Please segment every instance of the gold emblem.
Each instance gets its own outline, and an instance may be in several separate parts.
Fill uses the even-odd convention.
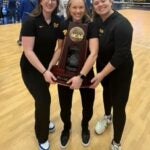
[[[66,28],[64,31],[63,29],[63,33],[65,37],[66,36],[67,32]]]
[[[53,24],[54,28],[58,28],[59,24],[57,23],[55,23]]]
[[[85,34],[83,29],[80,27],[74,27],[70,30],[69,35],[71,40],[75,42],[79,42],[83,40]]]

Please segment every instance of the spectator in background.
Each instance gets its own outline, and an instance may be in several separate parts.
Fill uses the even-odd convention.
[[[3,24],[3,15],[2,10],[3,2],[4,1],[0,0],[0,24]]]
[[[20,16],[21,9],[21,5],[20,7],[21,3],[20,5],[21,0],[16,0],[16,21],[19,22],[21,21],[21,14]]]
[[[7,18],[8,16],[8,8],[6,4],[3,4],[2,8],[2,12],[3,18],[2,17],[3,21],[3,24],[7,24],[8,22]]]
[[[68,0],[60,0],[59,9],[58,15],[63,19],[66,19],[67,17],[66,11]]]
[[[20,15],[22,23],[22,24],[29,18],[29,14],[35,9],[38,3],[38,0],[21,0],[20,5]],[[20,33],[19,38],[17,42],[20,47],[21,45],[21,30]],[[22,29],[22,26],[21,27]]]
[[[16,21],[16,0],[9,0],[8,3],[8,10],[9,14],[8,15],[9,23],[15,23]]]
[[[89,16],[92,16],[92,4],[91,0],[85,0],[86,2],[88,13]]]

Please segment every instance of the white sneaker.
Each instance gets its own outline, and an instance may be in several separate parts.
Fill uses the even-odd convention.
[[[47,141],[43,143],[39,143],[39,150],[50,150],[50,145],[48,139]]]
[[[106,129],[112,122],[112,115],[108,116],[104,115],[104,117],[99,121],[97,123],[95,127],[95,132],[98,134],[102,134]]]
[[[111,145],[111,150],[121,150],[121,144],[118,144],[113,141]]]
[[[50,120],[49,127],[49,132],[52,133],[55,131],[55,124],[51,121]]]

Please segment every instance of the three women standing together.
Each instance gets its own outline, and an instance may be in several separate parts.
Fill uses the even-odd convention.
[[[90,131],[88,127],[91,118],[93,114],[93,106],[95,95],[95,89],[100,82],[103,88],[103,96],[105,112],[104,118],[97,123],[95,129],[96,133],[99,134],[103,133],[109,124],[113,121],[114,135],[111,145],[111,150],[121,150],[121,146],[120,142],[124,127],[126,118],[125,109],[129,93],[133,68],[133,61],[131,52],[132,34],[133,29],[128,20],[116,11],[112,9],[112,0],[93,0],[93,5],[94,15],[93,22],[91,22],[87,14],[86,5],[84,0],[69,0],[67,7],[67,19],[62,23],[56,14],[59,1],[57,0],[41,0],[37,9],[32,14],[29,20],[24,23],[22,30],[22,42],[24,51],[21,60],[21,69],[23,80],[27,88],[35,100],[35,132],[39,145],[39,149],[44,150],[50,150],[50,145],[48,139],[49,131],[53,131],[55,128],[54,124],[49,120],[50,114],[50,105],[51,99],[49,89],[49,85],[55,83],[56,78],[51,71],[52,66],[58,62],[65,36],[63,31],[68,29],[69,22],[78,22],[88,24],[88,30],[86,39],[88,40],[88,53],[87,58],[81,70],[79,75],[73,77],[67,82],[70,83],[70,88],[62,85],[58,85],[58,90],[60,106],[61,110],[60,115],[63,122],[64,126],[60,139],[60,146],[65,149],[69,141],[71,126],[71,113],[73,89],[79,89],[81,94],[82,106],[83,107],[82,114],[83,115],[81,124],[82,130],[81,136],[83,145],[88,147],[90,139]],[[83,77],[91,79],[91,86],[88,88],[80,88],[83,81]],[[97,73],[94,78],[94,73],[92,67],[94,64],[96,60]],[[111,115],[111,108],[113,108],[113,115]]]

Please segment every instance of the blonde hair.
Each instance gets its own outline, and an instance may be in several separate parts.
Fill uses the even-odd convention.
[[[85,22],[90,22],[91,20],[90,16],[88,15],[88,11],[87,6],[85,0],[83,0],[85,8],[85,13],[82,19],[84,23]],[[66,12],[67,16],[67,19],[72,20],[72,17],[70,13],[69,9],[73,0],[69,0],[67,4]]]

